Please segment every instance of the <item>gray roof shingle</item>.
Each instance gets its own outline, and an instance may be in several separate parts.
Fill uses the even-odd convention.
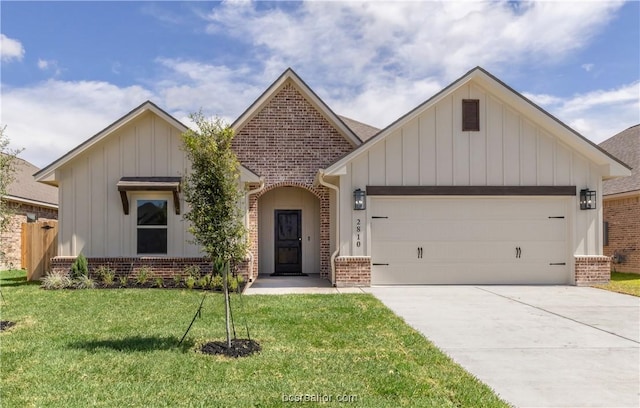
[[[358,121],[339,115],[339,118],[364,142],[372,137],[379,132],[380,129],[374,127]]]
[[[36,182],[33,176],[39,169],[30,163],[20,158],[15,158],[15,168],[14,179],[7,189],[7,196],[16,199],[24,199],[43,203],[51,205],[58,205],[58,189],[55,187]]]
[[[618,158],[631,167],[632,167],[632,176],[624,177],[603,181],[603,195],[609,195],[636,191],[640,191],[640,124],[631,127],[602,142],[599,146]]]

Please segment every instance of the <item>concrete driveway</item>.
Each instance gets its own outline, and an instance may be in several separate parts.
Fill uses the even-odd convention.
[[[640,407],[640,298],[592,288],[564,286],[414,286],[410,287],[372,287],[364,290],[374,295],[468,371],[495,390],[504,399],[517,407]]]

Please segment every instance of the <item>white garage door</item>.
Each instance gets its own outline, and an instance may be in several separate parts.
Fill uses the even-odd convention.
[[[514,197],[484,198],[466,197],[462,198],[438,197],[372,197],[370,202],[372,271],[372,284],[384,285],[391,284],[571,284],[568,262],[567,231],[567,208],[570,200],[565,197]]]

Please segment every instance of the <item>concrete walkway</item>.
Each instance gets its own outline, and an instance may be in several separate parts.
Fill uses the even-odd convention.
[[[321,278],[317,275],[311,275],[305,276],[261,276],[248,287],[245,289],[244,294],[248,295],[261,294],[271,295],[286,294],[327,294],[350,293],[364,293],[362,289],[358,288],[340,288],[332,287],[331,283],[326,279]]]
[[[374,295],[468,371],[495,390],[502,398],[518,407],[640,407],[640,298],[584,287],[558,286],[414,286],[410,287],[376,287],[363,289]]]

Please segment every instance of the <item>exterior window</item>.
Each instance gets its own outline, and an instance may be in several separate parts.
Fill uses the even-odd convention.
[[[141,199],[137,201],[137,254],[167,254],[167,200],[147,200]]]
[[[462,131],[480,131],[480,123],[479,100],[475,99],[463,99],[462,102]]]

